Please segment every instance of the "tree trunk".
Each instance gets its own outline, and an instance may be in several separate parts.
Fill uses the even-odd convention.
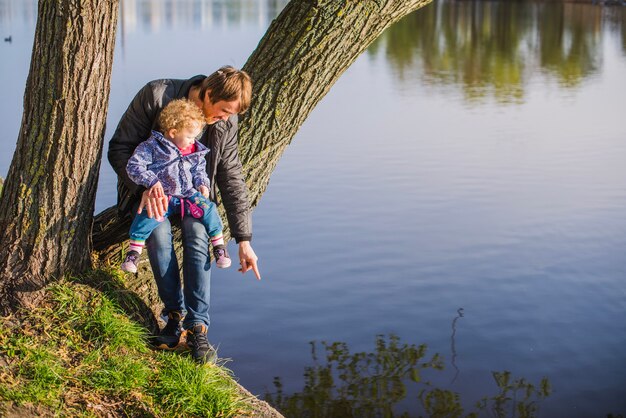
[[[97,181],[101,158],[103,136],[109,97],[111,72],[119,1],[77,0],[39,1],[38,17],[30,69],[24,97],[24,114],[15,153],[0,197],[0,312],[37,302],[38,291],[49,282],[67,273],[83,271],[90,266],[91,232]]]
[[[251,109],[240,126],[240,145],[242,162],[246,171],[251,202],[254,207],[265,191],[272,172],[285,149],[309,114],[344,72],[369,45],[390,25],[409,13],[431,2],[430,0],[292,0],[272,24],[244,67],[254,80],[254,96]],[[373,86],[362,86],[365,90]]]

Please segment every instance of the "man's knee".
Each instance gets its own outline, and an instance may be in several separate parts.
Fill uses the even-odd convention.
[[[206,228],[203,223],[196,219],[191,217],[186,217],[182,222],[181,227],[185,246],[198,246],[198,248],[208,247],[209,238]]]
[[[164,218],[166,219],[162,222],[152,232],[146,243],[148,247],[163,248],[172,247],[172,238],[171,225],[168,218]]]

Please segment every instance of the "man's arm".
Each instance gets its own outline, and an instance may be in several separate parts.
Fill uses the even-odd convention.
[[[151,85],[147,84],[138,92],[121,118],[115,131],[109,143],[109,147],[107,156],[111,165],[130,193],[134,195],[139,193],[143,188],[134,183],[129,177],[126,171],[126,166],[136,147],[150,136],[152,126],[156,118],[158,111],[154,103],[154,97]]]
[[[259,281],[261,277],[257,264],[258,259],[250,243],[252,232],[250,209],[242,166],[238,152],[236,115],[230,119],[233,124],[226,134],[224,146],[221,157],[217,163],[216,182],[219,188],[229,223],[231,234],[239,245],[240,270],[243,274],[251,269]]]
[[[236,115],[229,120],[233,124],[229,130],[225,133],[224,144],[220,158],[217,162],[216,176],[216,180],[226,212],[231,232],[237,243],[241,241],[250,241],[252,237],[252,227],[250,213],[250,207],[248,199],[247,187],[244,180],[242,165],[239,158],[238,149]]]

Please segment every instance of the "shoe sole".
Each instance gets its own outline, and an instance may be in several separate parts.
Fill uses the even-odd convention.
[[[221,265],[216,263],[216,266],[219,268],[229,268],[232,264],[230,261],[229,263],[225,263]]]
[[[154,345],[153,347],[156,349],[168,351],[175,351],[182,345],[180,342],[174,346],[173,347],[164,343],[163,343],[159,345]]]
[[[174,351],[185,350],[187,349],[186,336],[186,331],[183,331],[179,339],[175,345],[164,343],[157,344],[153,342],[152,347],[156,349],[168,351]]]

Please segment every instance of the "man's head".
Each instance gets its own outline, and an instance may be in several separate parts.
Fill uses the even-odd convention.
[[[225,119],[234,114],[240,114],[245,112],[248,108],[250,104],[252,92],[252,83],[249,75],[245,72],[234,68],[230,66],[224,66],[212,74],[202,81],[199,87],[199,98],[202,103],[202,109],[207,123],[212,124]]]
[[[161,112],[159,116],[159,125],[164,136],[175,144],[179,148],[185,148],[194,143],[195,138],[199,135],[205,122],[203,112],[192,102],[185,99],[171,101]]]

